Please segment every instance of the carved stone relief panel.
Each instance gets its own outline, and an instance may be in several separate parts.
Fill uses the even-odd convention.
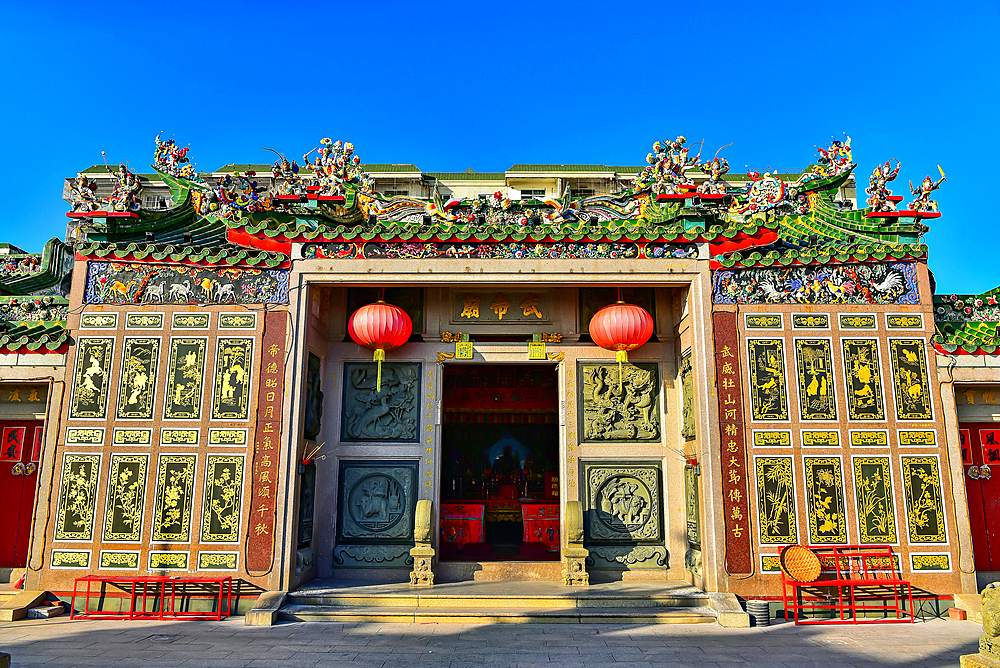
[[[413,541],[414,511],[416,496],[417,462],[393,462],[341,461],[338,510],[338,543],[408,543]]]
[[[688,442],[696,439],[696,419],[694,407],[693,368],[693,355],[689,349],[682,357],[680,370],[682,394],[682,437]]]
[[[662,519],[660,487],[660,468],[653,464],[604,464],[590,463],[585,465],[585,476],[587,484],[587,506],[586,537],[588,542],[618,543],[651,542],[662,542]]]
[[[593,442],[626,441],[658,441],[660,436],[658,364],[623,364],[619,372],[619,365],[612,363],[580,363],[580,403],[583,407],[581,417],[584,440]]]
[[[373,363],[346,362],[344,366],[344,396],[341,426],[341,440],[347,442],[380,441],[416,442],[418,438],[420,395],[421,363],[382,363],[381,392],[377,388],[377,365]]]

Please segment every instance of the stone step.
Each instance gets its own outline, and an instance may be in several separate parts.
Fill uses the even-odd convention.
[[[31,619],[40,619],[49,618],[61,615],[65,612],[65,608],[61,605],[45,605],[41,606],[38,606],[28,609],[26,613],[26,618]]]
[[[574,592],[572,596],[544,595],[528,595],[508,596],[465,594],[419,594],[415,593],[354,595],[344,594],[308,594],[300,592],[294,592],[288,595],[288,604],[300,606],[347,607],[408,607],[426,609],[465,608],[525,608],[536,609],[603,608],[687,608],[708,606],[708,595],[679,595],[659,594],[647,595],[589,596],[584,593]]]
[[[432,608],[409,606],[389,607],[302,605],[291,604],[281,608],[279,618],[286,621],[299,621],[345,623],[363,622],[406,623],[577,623],[670,624],[716,623],[716,613],[709,607],[658,608],[598,607],[529,608],[525,607],[454,607]]]

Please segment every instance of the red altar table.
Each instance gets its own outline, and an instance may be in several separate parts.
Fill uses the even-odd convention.
[[[557,553],[560,549],[559,522],[559,504],[542,504],[524,503],[521,507],[523,519],[523,542],[538,542],[545,543],[548,551]]]
[[[442,504],[440,528],[442,543],[455,543],[460,550],[465,543],[482,543],[484,539],[484,527],[485,505],[481,503],[471,503],[467,504]]]

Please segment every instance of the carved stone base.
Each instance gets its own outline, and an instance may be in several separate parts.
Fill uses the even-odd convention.
[[[589,586],[589,575],[586,570],[586,561],[589,553],[587,549],[581,548],[568,547],[563,551],[562,568],[562,576],[564,585],[571,586]]]
[[[410,574],[410,584],[416,586],[430,586],[434,584],[434,573],[432,569],[433,558],[435,553],[434,548],[418,546],[410,549],[410,555],[413,561],[413,569]]]

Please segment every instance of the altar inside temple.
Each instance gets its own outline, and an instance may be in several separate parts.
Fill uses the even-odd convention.
[[[454,365],[445,376],[443,403],[443,451],[440,531],[442,560],[557,560],[559,556],[559,504],[557,390],[555,369],[548,365]]]

